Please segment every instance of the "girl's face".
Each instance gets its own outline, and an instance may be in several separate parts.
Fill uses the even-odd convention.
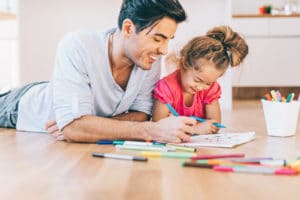
[[[187,67],[182,67],[181,70],[181,81],[183,92],[191,94],[195,94],[199,91],[208,89],[224,72],[224,70],[218,70],[215,65],[211,62],[208,62],[207,60],[199,58],[194,64],[195,65],[189,68]]]

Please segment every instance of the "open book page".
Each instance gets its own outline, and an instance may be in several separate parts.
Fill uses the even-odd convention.
[[[250,141],[254,139],[255,133],[256,132],[242,132],[238,133],[228,133],[210,134],[194,136],[192,137],[190,142],[179,144],[183,146],[194,147],[199,147],[203,146],[210,147],[222,147],[231,148],[236,146]]]

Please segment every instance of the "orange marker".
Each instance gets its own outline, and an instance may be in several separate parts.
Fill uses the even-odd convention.
[[[268,93],[263,96],[267,99],[265,100],[272,101],[271,95]]]

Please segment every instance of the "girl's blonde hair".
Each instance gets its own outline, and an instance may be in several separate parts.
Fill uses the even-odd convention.
[[[203,58],[215,64],[218,69],[223,70],[227,69],[230,64],[233,68],[241,63],[248,53],[248,46],[243,38],[239,34],[235,32],[228,26],[219,26],[221,27],[216,27],[207,32],[205,36],[196,37],[189,41],[183,48],[180,53],[181,57],[183,57],[183,65],[186,67],[193,67],[195,61],[199,59],[199,58]]]

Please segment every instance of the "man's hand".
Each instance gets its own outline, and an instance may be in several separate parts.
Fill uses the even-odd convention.
[[[65,140],[65,138],[63,134],[59,129],[58,127],[55,119],[48,121],[45,126],[46,131],[50,134],[55,138],[58,140]]]
[[[186,142],[190,141],[190,135],[193,134],[194,129],[194,125],[197,123],[195,119],[188,117],[184,117],[182,116],[178,117],[170,116],[170,117],[162,119],[157,122],[154,122],[154,126],[153,130],[148,130],[151,136],[152,136],[152,140],[161,142],[176,143]]]

